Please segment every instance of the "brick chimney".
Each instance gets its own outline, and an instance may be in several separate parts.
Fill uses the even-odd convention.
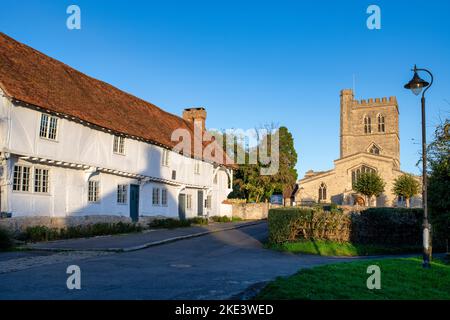
[[[207,115],[205,108],[201,107],[195,107],[193,108],[186,108],[183,112],[182,118],[187,121],[191,122],[195,124],[200,124],[202,129],[202,132],[205,131],[205,123]]]

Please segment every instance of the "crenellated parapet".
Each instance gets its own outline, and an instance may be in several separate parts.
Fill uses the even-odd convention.
[[[373,98],[358,100],[353,100],[353,106],[356,107],[370,107],[391,106],[396,106],[397,104],[397,100],[395,96],[390,96],[392,97]]]

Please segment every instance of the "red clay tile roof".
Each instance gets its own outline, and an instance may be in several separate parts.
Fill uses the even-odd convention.
[[[118,89],[109,84],[88,76],[15,40],[0,32],[0,86],[8,97],[54,112],[74,117],[100,127],[112,130],[116,132],[144,139],[151,143],[160,144],[169,148],[174,147],[177,143],[170,140],[174,129],[183,128],[193,132],[192,124],[175,115],[166,112],[154,105]]]

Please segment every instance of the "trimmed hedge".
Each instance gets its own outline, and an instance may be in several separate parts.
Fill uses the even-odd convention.
[[[361,212],[360,215],[354,215],[352,219],[352,224],[353,228],[351,241],[356,243],[367,244],[402,245],[419,246],[422,244],[422,231],[423,209],[413,208],[409,209],[405,208],[370,208]]]
[[[350,235],[350,225],[351,221],[349,216],[338,211],[328,212],[318,208],[311,209],[301,208],[278,208],[269,210],[268,220],[269,230],[269,242],[274,243],[282,243],[288,241],[294,241],[298,239],[306,239],[327,240],[341,242],[349,241]]]
[[[422,242],[422,221],[423,209],[391,208],[370,208],[358,214],[341,213],[339,210],[325,211],[321,208],[283,208],[271,209],[268,216],[269,234],[269,243],[274,244],[303,240],[325,240],[339,242],[351,242],[357,244],[365,244],[387,246],[420,246]],[[439,242],[434,238],[435,247]]]

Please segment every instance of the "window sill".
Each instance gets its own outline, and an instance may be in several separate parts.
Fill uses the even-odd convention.
[[[44,137],[39,136],[40,139],[45,141],[56,142],[54,143],[58,143],[60,142],[56,139],[52,139]]]

